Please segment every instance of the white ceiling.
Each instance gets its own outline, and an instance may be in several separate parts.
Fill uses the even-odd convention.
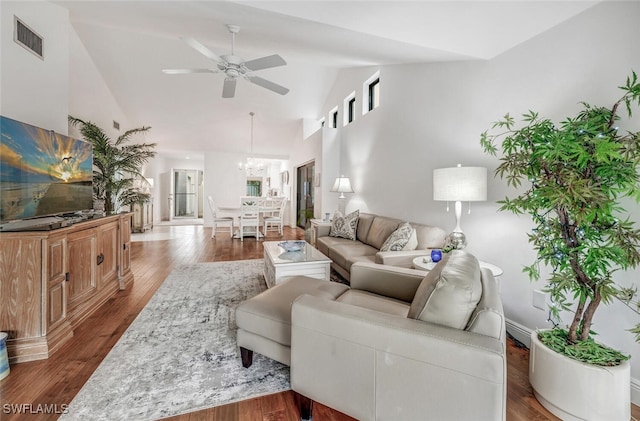
[[[71,22],[119,104],[132,122],[152,126],[150,139],[158,143],[158,152],[175,157],[201,155],[204,150],[250,152],[250,111],[255,112],[253,153],[286,156],[293,138],[301,133],[301,118],[321,118],[325,99],[340,69],[358,66],[479,59],[490,59],[593,6],[598,1],[415,1],[54,1],[70,11]],[[278,53],[288,62],[287,66],[259,71],[254,74],[290,88],[289,94],[281,96],[244,80],[238,81],[235,98],[221,99],[223,74],[165,75],[162,68],[211,68],[213,63],[181,41],[180,37],[193,37],[221,56],[231,52],[231,36],[225,27],[228,23],[240,25],[241,31],[236,37],[235,54],[247,60]]]

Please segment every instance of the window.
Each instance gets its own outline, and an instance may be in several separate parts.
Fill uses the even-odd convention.
[[[378,107],[379,103],[379,84],[380,80],[379,81],[379,77],[369,84],[368,89],[368,112]]]
[[[371,111],[379,106],[380,102],[380,73],[381,72],[377,71],[363,83],[362,88],[362,114],[364,115]]]
[[[332,117],[332,122],[331,127],[333,128],[337,128],[338,126],[338,112],[337,108],[333,110],[331,115]]]
[[[348,121],[349,123],[353,121],[354,119],[355,100],[355,96],[354,98],[351,98],[348,103]]]
[[[350,123],[354,121],[355,115],[355,102],[356,100],[355,91],[352,91],[343,101],[343,127]]]
[[[246,182],[246,195],[249,196],[262,196],[262,183],[261,179],[248,179]]]

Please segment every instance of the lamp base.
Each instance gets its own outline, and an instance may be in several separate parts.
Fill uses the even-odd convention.
[[[467,244],[465,233],[457,231],[454,231],[449,234],[447,238],[447,243],[452,249],[456,249],[460,250],[465,248]]]

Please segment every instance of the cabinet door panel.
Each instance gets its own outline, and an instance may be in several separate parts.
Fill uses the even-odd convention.
[[[49,288],[49,299],[48,303],[49,307],[48,320],[48,331],[66,318],[65,287],[64,281]]]
[[[64,237],[62,238],[48,240],[49,253],[48,251],[48,266],[49,282],[55,282],[61,279],[64,279],[66,270],[65,254],[66,242]]]
[[[0,239],[0,330],[8,332],[11,339],[31,338],[38,337],[42,334],[41,329],[42,321],[41,310],[41,259],[42,247],[40,239],[27,239]]]
[[[48,290],[47,313],[47,333],[60,322],[66,319],[67,300],[66,293],[66,284],[65,286],[67,268],[66,245],[66,237],[53,237],[47,241],[48,253],[47,252],[48,281],[47,286]]]
[[[99,279],[101,283],[101,286],[111,281],[115,281],[117,279],[118,269],[118,231],[119,225],[117,221],[106,225],[100,229],[100,254],[102,257],[102,263],[99,264]]]
[[[87,296],[94,294],[97,290],[96,278],[97,240],[95,230],[86,230],[78,233],[70,234],[68,238],[69,278],[68,300],[70,308],[76,304],[83,302]]]

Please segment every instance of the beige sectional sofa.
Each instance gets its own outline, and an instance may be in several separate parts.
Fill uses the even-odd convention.
[[[291,311],[291,385],[293,390],[306,398],[298,401],[303,405],[302,412],[311,415],[311,401],[318,402],[362,421],[387,420],[489,420],[502,421],[506,419],[506,339],[504,315],[497,284],[490,270],[481,268],[475,257],[461,250],[453,250],[423,279],[418,271],[382,265],[358,263],[353,266],[351,288],[334,300],[315,295],[302,295],[294,301]]]
[[[253,351],[291,366],[291,387],[297,393],[303,419],[310,419],[313,400],[360,420],[417,420],[426,421],[457,420],[505,420],[506,400],[506,338],[504,314],[497,284],[490,269],[482,269],[474,256],[461,250],[454,250],[429,272],[370,263],[354,263],[351,274],[351,286],[303,276],[295,276],[240,304],[236,310],[237,340],[244,368],[252,365]]]
[[[439,227],[424,224],[410,223],[416,229],[417,245],[416,250],[390,251],[381,252],[380,250],[385,241],[404,221],[394,218],[360,212],[356,233],[356,240],[329,236],[330,226],[319,226],[316,233],[316,248],[332,260],[332,268],[346,279],[350,280],[350,270],[352,265],[357,262],[376,263],[411,268],[413,258],[422,255],[427,255],[430,249],[443,247],[447,233]]]

